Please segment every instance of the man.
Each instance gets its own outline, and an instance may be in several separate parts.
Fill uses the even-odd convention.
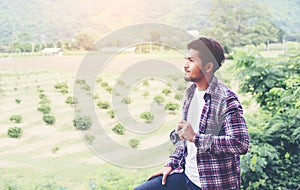
[[[212,39],[201,37],[188,44],[189,56],[185,58],[187,61],[184,66],[185,74],[185,80],[194,82],[187,90],[183,108],[183,120],[179,122],[176,130],[181,140],[177,145],[175,150],[170,157],[168,162],[162,170],[152,175],[147,181],[136,188],[135,190],[186,190],[192,190],[196,189],[209,190],[213,190],[220,189],[224,190],[233,189],[240,189],[240,155],[247,153],[249,145],[249,136],[243,115],[243,111],[240,103],[237,97],[229,88],[219,81],[214,74],[219,68],[224,60],[224,52],[219,43]]]

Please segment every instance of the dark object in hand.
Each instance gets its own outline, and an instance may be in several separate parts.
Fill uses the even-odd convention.
[[[180,138],[178,134],[174,129],[170,134],[170,140],[175,146],[180,140]]]

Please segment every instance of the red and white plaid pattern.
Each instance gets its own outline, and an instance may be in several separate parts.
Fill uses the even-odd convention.
[[[198,148],[197,153],[197,163],[201,186],[202,190],[215,190],[240,189],[240,155],[247,153],[249,145],[249,136],[245,120],[244,121],[242,107],[236,95],[226,86],[215,77],[214,76],[204,96],[205,102],[200,120],[199,129],[195,139],[195,143]],[[187,150],[186,143],[183,141],[177,145],[177,146],[166,165],[172,167],[176,173],[184,171],[185,162],[185,158],[187,154]],[[187,120],[187,112],[196,88],[196,84],[192,84],[187,90],[183,108],[183,119]]]

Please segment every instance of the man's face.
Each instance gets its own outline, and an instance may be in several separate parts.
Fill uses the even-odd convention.
[[[203,73],[203,66],[202,61],[199,56],[199,52],[197,50],[191,49],[190,48],[188,56],[186,58],[186,62],[184,66],[185,74],[184,80],[185,79],[186,81],[197,82],[195,83],[199,82],[204,81],[202,80],[206,78],[205,77]]]

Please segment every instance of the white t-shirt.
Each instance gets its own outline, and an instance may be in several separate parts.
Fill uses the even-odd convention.
[[[187,122],[190,123],[196,134],[199,130],[199,127],[200,119],[204,104],[205,103],[204,98],[205,91],[200,91],[196,88],[188,110],[187,118]],[[199,178],[199,174],[198,170],[196,157],[197,153],[197,149],[194,143],[192,142],[186,141],[187,145],[187,149],[188,153],[186,159],[185,169],[185,173],[189,180],[199,187],[201,187],[200,181]]]

